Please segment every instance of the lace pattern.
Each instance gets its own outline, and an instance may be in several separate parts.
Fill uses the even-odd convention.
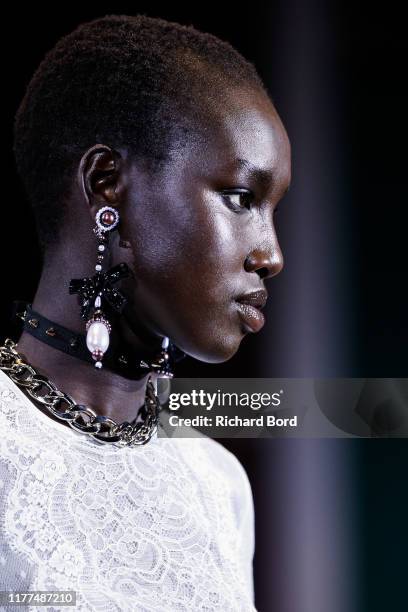
[[[76,610],[105,612],[196,611],[253,611],[252,570],[253,542],[253,512],[251,489],[245,472],[235,457],[216,442],[208,438],[174,439],[155,438],[145,447],[131,449],[102,446],[42,414],[4,373],[0,371],[0,574],[2,590],[74,590],[77,594]],[[65,610],[73,608],[37,607],[30,606],[30,610]]]

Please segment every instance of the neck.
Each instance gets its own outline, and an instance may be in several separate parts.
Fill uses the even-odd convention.
[[[18,342],[17,349],[32,366],[52,381],[58,389],[68,394],[79,404],[84,404],[95,410],[98,414],[111,418],[117,422],[130,421],[134,419],[138,410],[144,403],[146,387],[148,376],[138,380],[130,380],[103,368],[99,370],[92,365],[56,349],[35,338],[26,332],[23,332]],[[79,308],[75,296],[68,295],[67,289],[69,281],[66,277],[61,281],[61,275],[48,270],[43,273],[32,305],[34,310],[56,323],[64,326],[76,333],[84,333],[85,322],[79,317]],[[152,350],[136,336],[124,320],[114,327],[114,333],[119,334],[137,350]]]

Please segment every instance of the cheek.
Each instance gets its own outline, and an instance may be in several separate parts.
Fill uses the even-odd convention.
[[[242,244],[239,234],[239,223],[237,217],[223,206],[207,200],[196,202],[184,202],[171,208],[157,206],[153,216],[149,215],[145,222],[135,223],[132,233],[135,257],[134,266],[136,277],[140,280],[140,284],[152,287],[162,285],[173,293],[186,287],[192,291],[205,292],[207,287],[211,287],[219,282],[228,283],[232,274],[238,271],[244,259],[240,251]]]
[[[147,224],[143,231],[138,230],[140,238],[134,244],[135,257],[134,268],[136,278],[135,307],[141,318],[150,328],[170,335],[175,342],[188,353],[204,360],[213,361],[228,359],[237,350],[242,334],[236,322],[232,308],[239,275],[242,271],[244,258],[242,242],[238,229],[239,219],[231,211],[215,208],[204,204],[200,207],[176,212],[170,217],[158,214],[154,223]]]

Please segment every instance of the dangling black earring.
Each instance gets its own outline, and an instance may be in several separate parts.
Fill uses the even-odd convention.
[[[104,206],[97,212],[95,217],[96,225],[93,231],[98,238],[96,273],[93,277],[88,277],[80,279],[71,279],[69,287],[69,294],[78,294],[78,299],[81,305],[81,318],[87,321],[86,326],[86,344],[94,359],[96,368],[102,368],[102,359],[109,347],[110,341],[111,325],[103,309],[105,301],[117,312],[121,313],[127,301],[126,299],[113,285],[121,279],[130,276],[131,272],[126,263],[120,263],[107,271],[103,272],[103,262],[109,243],[110,232],[117,228],[119,221],[119,213],[114,207]]]

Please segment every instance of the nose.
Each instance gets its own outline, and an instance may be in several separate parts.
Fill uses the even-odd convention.
[[[244,264],[244,269],[248,272],[256,272],[262,280],[272,277],[280,273],[284,265],[282,252],[277,245],[273,252],[261,249],[254,249],[246,258]]]

